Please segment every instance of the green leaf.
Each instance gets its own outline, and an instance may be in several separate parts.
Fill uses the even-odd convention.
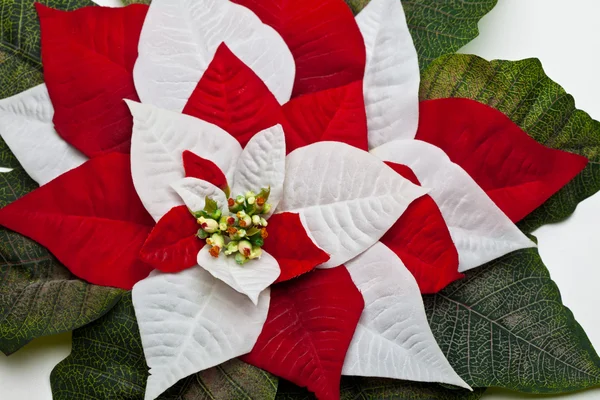
[[[113,309],[100,319],[84,327],[74,331],[71,355],[57,365],[51,373],[51,383],[54,400],[88,399],[143,399],[148,373],[137,322],[131,298],[131,293],[127,292]],[[182,380],[158,398],[160,400],[208,399],[241,399],[274,400],[277,389],[277,378],[266,372],[238,360],[231,360],[221,365],[204,371]]]
[[[54,400],[88,399],[143,399],[148,374],[130,293],[128,291],[111,311],[96,321],[73,332],[72,352],[68,357],[55,366],[50,377],[51,386]]]
[[[33,4],[37,2],[51,7],[64,10],[71,10],[95,4],[88,0],[0,0],[0,98],[10,97],[43,82],[42,68],[40,54],[40,33],[38,17]]]
[[[476,56],[456,54],[442,57],[431,64],[422,75],[420,95],[421,100],[452,97],[469,98],[492,106],[505,114],[537,141],[550,147],[584,155],[590,159],[589,165],[572,181],[540,207],[519,223],[519,227],[526,232],[531,232],[541,225],[562,220],[571,214],[579,202],[600,190],[600,123],[594,120],[586,113],[575,108],[573,97],[566,93],[564,89],[546,76],[539,60],[529,59],[518,61],[495,60],[490,62]]]
[[[434,383],[421,383],[379,378],[354,377],[344,376],[341,382],[341,400],[379,400],[388,399],[417,400],[477,400],[481,398],[486,389],[476,389],[472,392],[462,389],[450,389]],[[300,388],[286,381],[280,381],[279,388],[277,395],[276,400],[316,400],[315,396],[304,388]]]
[[[477,22],[496,5],[497,0],[482,0],[474,2],[467,2],[463,0],[401,0],[404,10],[409,30],[413,39],[418,55],[419,63],[421,70],[428,66],[433,60],[444,54],[453,53],[479,35]],[[370,0],[345,0],[356,15],[368,4]]]
[[[184,379],[160,396],[158,400],[175,400],[196,399],[200,400],[219,399],[274,400],[277,392],[278,378],[258,368],[254,367],[239,360],[234,359],[215,367],[201,372]]]
[[[218,209],[218,205],[216,201],[208,196],[206,196],[205,199],[205,203],[204,210],[207,214],[211,215],[215,213]]]
[[[431,328],[442,350],[457,373],[472,387],[488,387],[493,386],[534,393],[558,393],[579,390],[600,384],[600,360],[580,325],[576,322],[570,310],[562,305],[559,291],[541,260],[536,248],[517,251],[467,273],[466,278],[451,285],[438,294],[423,297]]]
[[[122,291],[118,289],[91,285],[77,279],[44,248],[31,240],[19,234],[0,227],[0,351],[10,355],[34,338],[68,331],[86,324],[103,315],[118,301]],[[0,208],[39,186],[29,178],[3,140],[0,138],[0,165],[14,168],[13,172],[0,174]]]

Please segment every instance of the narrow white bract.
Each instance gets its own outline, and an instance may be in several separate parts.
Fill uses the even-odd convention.
[[[417,131],[419,115],[418,111],[420,74],[416,50],[408,28],[401,2],[397,0],[371,0],[363,10],[357,15],[356,20],[365,42],[367,59],[363,87],[368,127],[368,136],[369,148],[373,148],[395,139],[413,139]]]
[[[412,381],[445,383],[471,389],[468,385],[456,374],[439,347],[429,327],[420,291],[416,281],[398,257],[387,247],[379,242],[359,256],[345,264],[355,284],[363,296],[365,305],[344,362],[342,374],[347,375],[384,377]]]
[[[431,189],[429,193],[440,209],[459,254],[459,271],[462,272],[479,266],[513,251],[535,246],[497,206],[467,173],[459,166],[451,161],[441,149],[425,142],[416,140],[408,141],[399,140],[391,142],[372,150],[372,154],[383,160],[407,165],[412,169],[423,186]]]
[[[234,196],[246,193],[248,191],[254,191],[257,193],[263,188],[270,187],[271,191],[268,201],[272,207],[267,217],[273,213],[279,202],[282,196],[285,173],[285,160],[286,156],[285,137],[284,132],[280,124],[279,124],[255,134],[245,147],[238,161],[233,183],[232,195]]]

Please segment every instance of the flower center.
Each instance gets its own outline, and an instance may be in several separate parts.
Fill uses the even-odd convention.
[[[270,188],[264,188],[257,194],[252,191],[228,199],[228,209],[225,214],[219,209],[216,201],[207,196],[205,200],[205,206],[202,211],[192,212],[200,226],[196,236],[211,246],[209,251],[210,255],[216,258],[222,253],[226,256],[234,256],[237,263],[243,265],[250,260],[260,258],[264,241],[268,236],[267,228],[268,223],[264,217],[270,210],[271,206],[267,201],[270,194]]]

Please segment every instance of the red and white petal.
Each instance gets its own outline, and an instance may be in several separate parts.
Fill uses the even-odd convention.
[[[222,254],[218,257],[212,257],[209,252],[211,246],[207,245],[198,253],[197,263],[214,277],[220,280],[238,292],[247,296],[255,304],[257,304],[260,294],[274,282],[278,277],[280,273],[280,269],[276,260],[264,250],[259,259],[250,260],[242,266],[235,262],[235,257]]]
[[[286,153],[285,136],[281,125],[276,125],[258,133],[250,139],[240,156],[237,165],[233,181],[232,193],[233,197],[248,191],[254,191],[258,193],[261,189],[270,187],[270,194],[268,202],[273,207],[267,217],[272,214],[282,198],[283,187],[285,175]]]
[[[40,3],[36,3],[41,29],[41,48],[44,77],[55,111],[53,119],[54,125],[60,136],[87,156],[92,157],[114,151],[128,153],[130,146],[132,119],[123,99],[138,100],[133,79],[133,68],[137,55],[138,41],[148,6],[141,3],[119,8],[99,7],[85,7],[69,12],[52,9]]]
[[[492,201],[487,195],[462,168],[452,162],[442,150],[430,144],[418,140],[406,141],[401,140],[391,142],[372,150],[372,154],[383,160],[407,165],[412,169],[424,187],[430,188],[429,194],[437,204],[445,220],[459,255],[459,271],[464,272],[516,250],[535,246]]]
[[[416,138],[441,148],[451,160],[463,168],[505,214],[514,222],[521,220],[569,182],[587,166],[588,159],[580,155],[547,147],[535,140],[501,112],[487,105],[470,99],[454,98],[447,98],[420,102],[421,121]]]
[[[225,174],[230,182],[233,175],[237,161],[242,150],[237,140],[217,126],[187,115],[161,109],[153,106],[129,101],[128,105],[134,118],[134,124],[131,151],[131,171],[136,189],[146,209],[157,221],[174,206],[183,204],[176,192],[172,189],[171,185],[184,177],[185,173],[182,157],[183,151],[188,150],[215,163]]]
[[[340,379],[345,356],[364,306],[362,296],[353,283],[348,272],[344,266],[336,268],[315,271],[293,280],[276,285],[271,288],[271,302],[267,320],[254,348],[242,360],[314,392],[319,400],[340,400]]]
[[[138,254],[154,224],[152,219],[143,206],[135,191],[131,178],[129,156],[120,152],[92,158],[80,166],[60,176],[0,210],[0,225],[20,233],[36,241],[45,247],[76,276],[97,285],[119,287],[128,290],[138,281],[145,278],[152,269],[138,259]]]
[[[195,219],[190,213],[186,206],[177,206],[172,209],[159,220],[144,243],[139,253],[139,257],[142,261],[163,272],[177,272],[197,265],[197,254],[201,250],[205,243],[196,236],[199,227]]]
[[[45,184],[60,175],[84,163],[88,159],[58,135],[52,121],[54,110],[44,83],[12,97],[0,100],[0,134],[29,176],[41,185]]]
[[[358,80],[346,85],[308,94],[294,98],[281,107],[289,126],[284,127],[286,135],[286,149],[288,153],[300,147],[320,141],[337,141],[349,144],[364,150],[368,150],[367,124],[362,89],[362,81]]]
[[[196,212],[204,209],[206,196],[217,202],[218,207],[221,211],[227,209],[227,198],[222,190],[209,182],[195,178],[184,178],[173,183],[171,186],[175,190],[189,210]]]
[[[287,155],[283,198],[278,208],[278,212],[288,211],[299,214],[309,235],[321,249],[330,255],[330,259],[319,267],[324,268],[335,267],[358,255],[378,241],[406,209],[413,200],[425,194],[427,190],[415,185],[398,174],[371,154],[346,144],[335,142],[319,142],[298,149]]]
[[[194,89],[211,62],[219,45],[224,42],[228,48],[257,74],[281,103],[288,100],[291,93],[295,72],[294,61],[289,49],[280,36],[271,28],[261,22],[259,18],[246,8],[229,1],[217,0],[154,0],[150,7],[141,34],[139,44],[139,56],[134,69],[135,86],[142,101],[167,109],[179,112],[183,109]]]
[[[268,223],[268,237],[265,239],[263,249],[268,252],[275,258],[279,265],[281,272],[275,283],[289,280],[299,276],[312,270],[319,265],[329,260],[328,254],[318,247],[306,231],[298,214],[284,212],[275,214],[270,217]]]
[[[372,376],[423,382],[435,382],[449,384],[470,389],[468,385],[458,376],[445,357],[437,343],[429,326],[420,291],[416,281],[398,257],[387,246],[377,242],[374,246],[346,264],[353,281],[363,296],[365,306],[346,356],[342,374],[357,376]]]
[[[345,85],[363,78],[365,63],[365,52],[364,43],[350,8],[343,0],[308,0],[300,1],[278,0],[233,0],[237,3],[249,8],[265,23],[269,25],[279,33],[291,50],[296,67],[296,75],[292,97]]]
[[[355,18],[365,42],[366,52],[366,67],[363,87],[369,135],[369,148],[373,148],[395,139],[413,139],[416,133],[419,119],[419,101],[418,97],[420,76],[417,54],[406,20],[401,2],[397,0],[371,0]]]
[[[262,80],[257,76],[253,70],[242,62],[225,44],[221,44],[218,48],[212,61],[188,100],[182,112],[204,120],[220,127],[236,138],[243,147],[257,133],[278,123],[285,123],[280,104]],[[286,135],[288,130],[286,126]]]
[[[150,368],[146,391],[145,400],[153,400],[181,379],[195,373],[212,367],[249,352],[253,347],[261,332],[267,316],[270,300],[270,293],[269,289],[262,292],[256,306],[246,296],[236,292],[201,268],[193,267],[175,274],[154,273],[148,278],[135,285],[132,292],[132,298],[146,360]]]

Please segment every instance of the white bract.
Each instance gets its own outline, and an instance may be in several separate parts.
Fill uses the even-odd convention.
[[[395,139],[413,139],[417,131],[419,114],[418,97],[420,78],[420,73],[416,50],[407,25],[401,2],[397,0],[371,0],[355,18],[364,39],[367,58],[363,87],[368,128],[368,141],[370,149]]]
[[[428,323],[420,291],[416,281],[395,253],[381,243],[377,244],[346,264],[353,281],[364,297],[365,306],[345,358],[342,374],[347,375],[386,377],[403,380],[444,383],[471,389],[451,367],[435,340]]]
[[[390,142],[373,150],[373,154],[382,160],[407,165],[412,169],[423,186],[431,188],[429,194],[437,204],[443,216],[459,254],[459,271],[464,272],[516,250],[535,246],[497,206],[461,167],[451,161],[441,149],[428,143],[416,140],[407,141],[399,140]]]
[[[151,5],[141,32],[138,51],[139,55],[134,70],[134,80],[137,91],[142,102],[179,112],[183,109],[193,91],[212,59],[219,45],[224,42],[232,52],[261,78],[280,103],[284,103],[290,98],[295,74],[295,63],[290,51],[281,37],[270,27],[262,23],[259,18],[248,9],[227,0],[154,0]]]
[[[147,384],[145,400],[153,400],[181,379],[194,373],[214,366],[251,351],[261,331],[267,316],[270,299],[269,289],[263,291],[255,304],[245,296],[236,292],[201,268],[190,268],[175,274],[156,273],[135,285],[132,292],[132,298],[147,364],[151,368]]]
[[[55,130],[52,121],[54,110],[45,84],[41,84],[14,96],[0,101],[0,134],[30,177],[41,185],[72,169],[77,167],[87,160],[85,156],[62,139]]]

